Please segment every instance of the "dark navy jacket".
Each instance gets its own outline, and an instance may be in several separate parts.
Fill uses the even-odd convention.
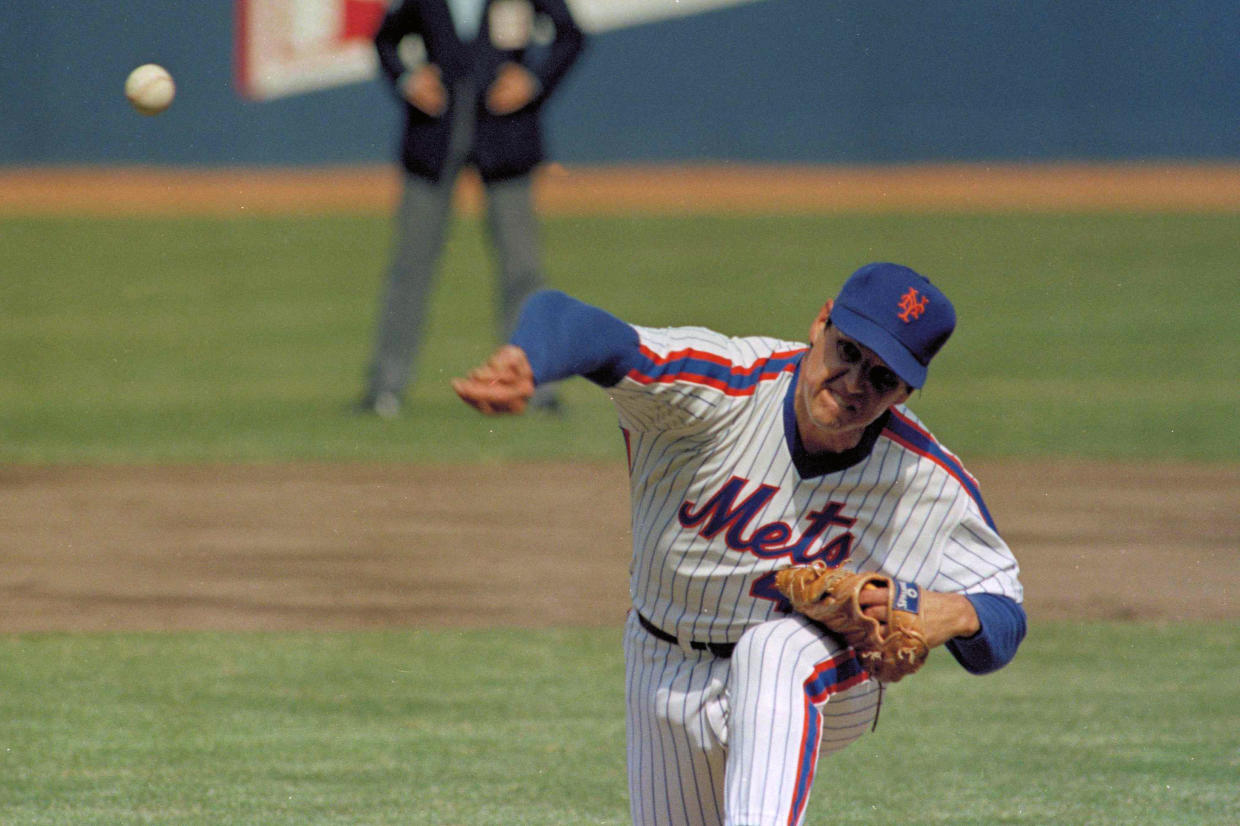
[[[477,111],[475,141],[470,159],[484,180],[499,180],[526,174],[545,158],[539,118],[541,107],[579,55],[585,39],[563,0],[524,0],[554,26],[554,39],[546,46],[501,51],[491,43],[487,12],[493,4],[513,0],[487,0],[476,40],[462,43],[454,26],[446,0],[398,0],[389,9],[374,38],[381,69],[404,105],[405,123],[400,158],[407,172],[435,181],[441,177],[447,154],[454,109],[456,105],[473,105]],[[441,68],[443,83],[449,92],[449,111],[437,118],[427,115],[405,101],[396,84],[409,69],[397,53],[401,40],[412,33],[422,36],[427,60]],[[488,113],[483,103],[486,88],[492,83],[501,64],[508,61],[521,63],[539,79],[540,91],[531,103],[511,115],[497,116]],[[472,79],[476,94],[472,101],[457,101],[451,91],[461,79]]]

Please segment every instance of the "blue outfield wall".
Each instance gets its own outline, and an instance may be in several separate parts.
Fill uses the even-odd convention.
[[[1240,159],[1240,19],[1235,0],[1040,0],[989,2],[958,0],[770,0],[592,36],[588,50],[547,112],[552,156],[565,162],[594,163],[724,160],[811,163],[887,163],[970,160],[994,161]],[[233,77],[232,0],[128,0],[124,3],[42,0],[4,3],[0,13],[0,164],[292,165],[389,162],[399,127],[396,104],[377,80],[268,102],[245,101],[237,93]],[[173,109],[154,119],[130,111],[121,91],[127,71],[144,61],[166,64],[179,82]]]

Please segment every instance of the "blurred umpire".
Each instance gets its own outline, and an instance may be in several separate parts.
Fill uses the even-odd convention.
[[[379,313],[374,352],[360,409],[388,418],[399,415],[424,325],[426,308],[449,221],[456,179],[466,164],[476,168],[486,189],[488,231],[498,259],[498,341],[506,341],[524,299],[543,285],[538,227],[532,201],[531,172],[544,158],[539,118],[542,106],[579,55],[585,39],[563,0],[394,0],[374,38],[381,69],[403,104],[405,123],[400,159],[405,172],[403,194],[397,215],[396,242]],[[533,404],[554,409],[558,400],[546,390]],[[421,55],[408,53],[413,34],[422,40]]]

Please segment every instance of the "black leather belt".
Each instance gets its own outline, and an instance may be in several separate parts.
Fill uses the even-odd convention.
[[[697,641],[689,641],[689,646],[692,650],[708,651],[715,656],[721,658],[731,658],[736,644],[731,643],[713,643]],[[674,645],[680,645],[678,638],[664,631],[656,626],[638,612],[637,616],[640,626],[656,638]]]

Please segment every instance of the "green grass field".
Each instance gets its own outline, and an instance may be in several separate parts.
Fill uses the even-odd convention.
[[[289,825],[564,826],[626,823],[622,682],[618,630],[511,631],[32,636],[0,638],[0,823],[36,826],[66,824]],[[1234,655],[1240,635],[1219,625],[1059,624],[1038,625],[1012,666],[987,678],[970,677],[939,651],[919,675],[890,689],[876,730],[822,765],[807,819],[812,824],[1019,824],[1069,826],[1234,823],[1240,808],[1240,665]]]
[[[424,824],[434,826],[627,824],[618,630],[7,635],[0,644],[0,824],[47,824]],[[408,417],[389,423],[347,412],[359,391],[389,234],[385,218],[0,219],[0,461],[13,465],[291,461],[493,462],[521,458],[621,458],[622,449],[605,395],[579,379],[564,388],[571,408],[564,418],[484,419],[457,402],[445,383],[493,347],[489,261],[477,221],[460,220],[451,239]],[[1240,214],[549,218],[545,232],[551,283],[642,325],[699,323],[737,334],[766,333],[800,339],[817,307],[856,265],[879,258],[906,262],[933,276],[956,301],[962,324],[913,404],[948,446],[967,457],[1065,457],[1240,462],[1235,423],[1240,366],[1236,284]],[[940,652],[923,673],[892,690],[877,731],[822,768],[808,821],[837,824],[1223,824],[1240,822],[1240,632],[1234,623],[1172,625],[1036,623],[1016,662],[995,676],[972,679]]]
[[[376,217],[218,219],[6,219],[0,222],[0,348],[0,461],[20,463],[241,461],[300,459],[447,462],[542,457],[617,457],[621,449],[604,395],[579,379],[568,383],[572,414],[556,422],[487,420],[467,413],[446,382],[486,355],[494,344],[489,255],[476,220],[458,221],[446,257],[408,418],[396,423],[360,420],[346,410],[359,393],[389,236],[388,222]],[[546,221],[547,268],[552,285],[646,325],[703,324],[736,334],[768,333],[801,340],[816,308],[858,264],[877,259],[904,261],[932,275],[956,301],[962,323],[914,405],[948,446],[965,456],[1047,455],[1222,461],[1240,460],[1234,424],[1240,366],[1235,295],[1240,214],[1015,215],[557,218]]]

